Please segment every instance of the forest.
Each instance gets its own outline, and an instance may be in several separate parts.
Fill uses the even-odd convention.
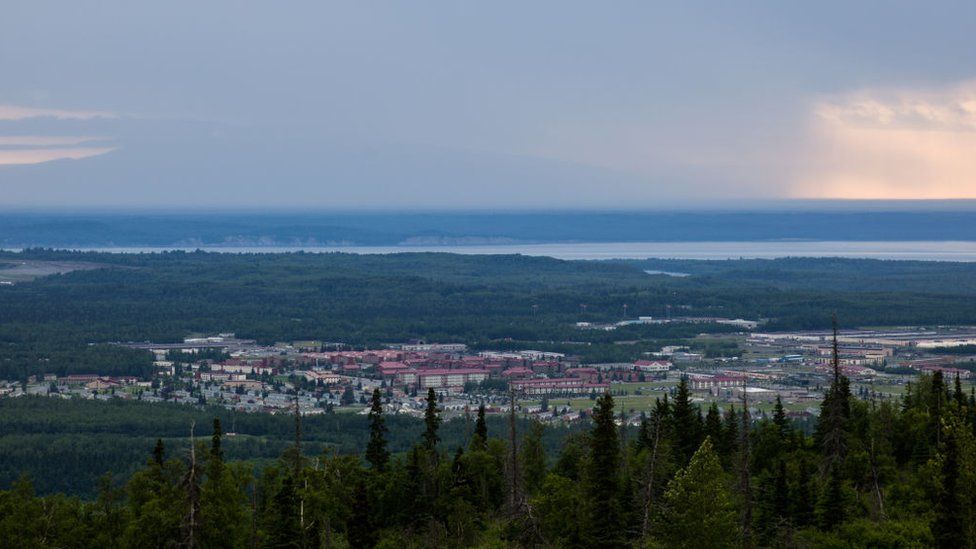
[[[30,478],[24,475],[0,494],[0,543],[7,547],[586,547],[609,548],[642,547],[915,547],[976,548],[976,396],[964,393],[958,380],[944,379],[940,373],[920,377],[899,403],[856,399],[836,367],[812,436],[793,427],[781,405],[770,418],[750,418],[748,402],[723,410],[695,406],[683,381],[672,399],[662,398],[635,431],[620,428],[611,394],[597,398],[586,429],[566,435],[556,451],[543,443],[545,429],[541,424],[487,423],[483,408],[464,422],[464,441],[446,437],[436,394],[428,392],[424,417],[405,450],[390,447],[398,427],[384,413],[380,392],[374,392],[361,453],[313,449],[306,438],[309,425],[299,415],[292,419],[292,443],[260,468],[229,458],[226,417],[197,425],[197,437],[189,447],[176,450],[159,437],[145,455],[145,465],[122,486],[105,476],[93,498],[85,499],[60,494],[37,496]]]
[[[124,481],[137,471],[158,439],[162,440],[171,453],[182,455],[188,448],[191,422],[203,430],[216,417],[229,433],[224,439],[223,450],[228,459],[254,463],[256,467],[278,458],[293,441],[294,425],[291,416],[236,412],[217,406],[197,407],[171,403],[152,403],[114,399],[104,401],[27,396],[0,400],[0,487],[7,487],[23,473],[31,475],[37,494],[61,492],[91,500],[96,495],[99,477],[111,471],[116,481]],[[346,456],[364,451],[369,438],[368,421],[358,413],[331,413],[303,417],[303,445],[308,453],[317,455],[327,450]],[[416,418],[405,415],[390,415],[386,421],[389,431],[387,440],[391,453],[405,453],[424,428]],[[446,446],[464,445],[470,434],[470,424],[459,419],[445,421],[439,432]],[[551,451],[558,449],[563,437],[577,429],[549,427],[544,434],[543,443]],[[494,429],[508,423],[491,413],[486,421]],[[525,428],[527,421],[519,418],[519,428]]]
[[[233,254],[194,252],[121,254],[30,249],[22,252],[0,252],[0,267],[21,260],[79,261],[103,266],[0,287],[0,379],[18,380],[37,373],[90,373],[146,376],[152,367],[149,354],[106,344],[121,341],[177,341],[193,333],[233,332],[265,343],[309,339],[367,345],[416,340],[466,343],[474,349],[533,348],[575,354],[590,362],[630,360],[666,344],[683,343],[700,332],[731,330],[717,325],[658,325],[626,327],[612,332],[576,329],[576,321],[610,322],[640,315],[664,317],[670,310],[679,315],[766,319],[765,330],[829,327],[830,313],[837,312],[848,326],[976,324],[976,285],[976,264],[828,259],[801,259],[688,262],[569,261],[513,255],[485,256],[420,253],[361,255],[334,253]],[[657,269],[691,273],[686,278],[645,273]]]

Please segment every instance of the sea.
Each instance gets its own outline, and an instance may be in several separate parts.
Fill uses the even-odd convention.
[[[789,257],[830,257],[893,260],[943,261],[976,262],[976,241],[718,241],[706,242],[605,242],[471,245],[402,245],[380,246],[210,246],[188,247],[88,247],[74,248],[79,250],[118,253],[149,253],[180,250],[187,251],[199,250],[224,253],[288,253],[292,252],[378,254],[433,252],[440,253],[496,255],[501,254],[516,254],[572,260],[645,259],[653,258],[666,259],[726,260],[731,259],[769,259]]]

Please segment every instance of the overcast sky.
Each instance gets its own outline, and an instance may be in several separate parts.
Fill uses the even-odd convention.
[[[155,207],[192,206],[339,208],[649,208],[788,198],[976,198],[976,2],[714,2],[403,2],[75,1],[5,0],[0,19],[0,207]]]

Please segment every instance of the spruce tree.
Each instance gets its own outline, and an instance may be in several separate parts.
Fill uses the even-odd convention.
[[[146,470],[135,473],[128,483],[129,503],[129,524],[126,530],[124,546],[140,547],[145,546],[162,546],[166,544],[176,545],[181,542],[186,496],[185,491],[180,481],[184,473],[184,463],[179,460],[164,461],[163,443],[158,440]]]
[[[597,399],[593,414],[593,428],[590,434],[589,445],[589,459],[586,464],[585,490],[587,511],[587,526],[584,530],[589,547],[615,548],[625,546],[619,499],[620,448],[617,428],[613,411],[614,403],[612,397],[608,392]]]
[[[967,420],[970,426],[973,437],[976,437],[976,387],[972,388],[967,407]]]
[[[200,489],[200,536],[201,546],[211,548],[231,548],[240,546],[245,542],[247,519],[244,511],[246,499],[243,488],[225,466],[222,447],[222,431],[219,419],[215,418],[213,424],[213,433],[206,468],[206,477]]]
[[[642,451],[651,449],[653,442],[651,432],[650,423],[646,417],[641,419],[637,436],[633,443],[634,451],[638,453]]]
[[[425,430],[423,434],[424,448],[431,452],[435,452],[438,443],[440,439],[438,431],[441,421],[437,404],[438,400],[437,396],[433,388],[429,388],[426,400],[426,405],[424,418],[425,426]]]
[[[157,439],[156,443],[153,450],[153,461],[157,466],[161,467],[165,459],[165,450],[164,445],[161,439]]]
[[[723,462],[726,466],[730,466],[738,447],[739,437],[739,416],[733,404],[730,404],[729,410],[725,413],[723,429],[723,436],[721,440],[713,442],[719,454],[723,458]]]
[[[807,526],[813,523],[814,513],[814,499],[811,484],[813,481],[813,476],[811,468],[805,459],[800,459],[797,466],[797,478],[790,495],[791,515],[795,524],[800,527]]]
[[[959,488],[959,481],[962,473],[960,449],[954,425],[944,429],[940,454],[941,487],[935,504],[936,516],[932,530],[935,534],[937,546],[941,549],[958,548],[967,547],[965,511]]]
[[[673,422],[673,433],[677,452],[682,464],[686,464],[698,447],[698,413],[695,406],[691,405],[690,394],[686,377],[682,376],[679,382],[673,403],[671,407]]]
[[[791,427],[781,400],[781,396],[777,395],[774,408],[773,421],[777,427],[780,435],[781,441],[785,443],[790,440],[791,431]]]
[[[214,418],[213,423],[213,431],[211,439],[211,446],[209,459],[213,470],[208,470],[208,474],[213,473],[219,474],[219,470],[223,464],[223,453],[221,443],[222,436],[223,434],[219,418]]]
[[[370,438],[365,453],[365,457],[375,471],[382,473],[385,469],[390,457],[385,436],[387,431],[383,414],[382,399],[379,389],[374,389],[371,401],[371,407],[368,415],[370,432]]]
[[[351,508],[351,514],[347,527],[347,536],[350,547],[354,549],[371,549],[376,543],[376,537],[375,530],[371,522],[370,508],[368,494],[365,484],[361,479],[356,485]]]
[[[488,434],[485,416],[486,412],[484,403],[481,403],[478,408],[473,438],[472,437],[471,446],[472,450],[479,451],[487,451],[487,444]]]
[[[704,422],[704,436],[709,437],[714,441],[718,441],[722,439],[723,433],[722,419],[716,402],[712,402],[709,407]]]
[[[847,517],[844,490],[844,481],[839,465],[828,468],[828,476],[818,502],[816,511],[819,527],[824,530],[832,530],[846,521]]]
[[[790,516],[790,502],[786,462],[780,459],[778,466],[773,487],[772,502],[772,506],[775,516],[782,520],[788,520]]]
[[[677,549],[722,548],[738,546],[739,535],[733,499],[726,486],[725,476],[710,439],[706,438],[686,467],[678,472],[669,484],[664,496],[663,510],[659,518],[658,527],[664,546]]]
[[[957,372],[954,382],[953,401],[957,406],[957,410],[960,411],[966,406],[966,399],[962,388],[960,376]]]
[[[942,372],[937,370],[933,373],[931,381],[931,391],[929,397],[930,431],[933,438],[933,446],[936,451],[941,447],[942,427],[942,419],[945,409],[947,388],[944,382],[944,377]]]
[[[815,435],[820,445],[822,458],[822,474],[825,479],[825,484],[821,492],[816,511],[818,523],[821,529],[832,530],[847,520],[847,513],[845,499],[843,466],[847,451],[847,432],[850,415],[850,391],[849,382],[846,377],[841,375],[839,353],[837,319],[835,314],[832,318],[833,329],[832,350],[832,381],[821,407],[822,410]]]
[[[768,470],[761,475],[759,481],[759,499],[756,507],[757,515],[755,524],[761,537],[760,546],[780,546],[789,530],[790,516],[790,497],[785,460],[780,459],[773,470]]]
[[[846,377],[841,375],[837,334],[837,320],[835,314],[832,318],[833,328],[833,335],[832,380],[821,406],[821,412],[815,434],[815,439],[819,446],[823,457],[823,464],[822,473],[824,477],[832,476],[835,469],[839,472],[845,458],[847,449],[847,432],[850,413],[850,395],[849,382]]]
[[[528,495],[533,495],[541,488],[547,473],[547,461],[545,448],[542,442],[542,436],[546,427],[540,422],[534,421],[523,439],[519,454],[524,488]]]
[[[292,474],[288,474],[284,478],[282,483],[272,499],[263,517],[266,523],[265,530],[267,534],[267,545],[271,547],[295,549],[302,547],[304,537],[300,520],[300,501]]]
[[[752,476],[751,467],[751,449],[750,434],[751,420],[748,401],[748,393],[743,383],[742,397],[741,429],[739,433],[738,450],[738,493],[742,506],[740,516],[740,529],[744,546],[750,548],[753,544],[753,494],[751,480]]]

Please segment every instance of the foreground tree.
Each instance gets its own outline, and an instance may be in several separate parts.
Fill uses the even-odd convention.
[[[374,526],[372,523],[367,491],[364,481],[357,482],[354,498],[352,505],[352,511],[348,526],[348,537],[349,545],[355,549],[370,549],[376,544],[376,534]]]
[[[696,406],[691,403],[691,396],[686,377],[682,376],[679,382],[671,409],[671,414],[673,425],[673,433],[675,437],[675,444],[678,457],[681,461],[680,465],[686,464],[698,447],[700,442],[699,434],[701,430],[700,417]]]
[[[593,428],[590,435],[589,450],[585,480],[586,504],[588,508],[585,534],[588,547],[625,547],[623,524],[620,506],[620,444],[613,411],[614,405],[613,398],[608,392],[597,400],[593,413]]]
[[[531,426],[528,433],[524,437],[519,453],[524,489],[529,496],[534,495],[542,487],[547,471],[547,460],[542,438],[546,426],[536,420]]]
[[[383,415],[382,398],[379,389],[374,389],[371,401],[371,407],[368,415],[369,423],[370,438],[365,453],[365,457],[375,471],[379,472],[383,472],[386,468],[390,456],[387,447],[386,435],[387,429]]]
[[[688,465],[677,473],[665,492],[658,522],[658,532],[666,547],[691,549],[704,547],[715,548],[736,547],[738,542],[737,514],[727,487],[727,480],[718,457],[715,453],[710,439],[706,439],[695,453]]]
[[[481,403],[478,408],[473,438],[471,442],[471,449],[483,451],[487,449],[488,434],[486,421],[485,417],[486,411],[484,403]]]
[[[425,429],[423,436],[423,440],[424,448],[430,452],[434,452],[440,439],[438,432],[441,422],[438,406],[438,398],[433,388],[429,388],[426,400],[426,405],[424,417]]]
[[[247,500],[245,491],[249,475],[238,467],[229,467],[224,461],[222,446],[222,432],[220,420],[215,418],[213,424],[212,442],[205,469],[206,477],[201,487],[200,500],[200,542],[202,547],[225,548],[239,547],[245,544],[247,526],[250,522],[246,511]]]
[[[942,443],[940,453],[935,462],[939,470],[939,483],[935,505],[935,519],[932,529],[935,536],[936,544],[939,548],[960,547],[972,548],[976,543],[976,511],[974,503],[976,483],[976,446],[972,432],[961,416],[944,417],[941,439]]]

